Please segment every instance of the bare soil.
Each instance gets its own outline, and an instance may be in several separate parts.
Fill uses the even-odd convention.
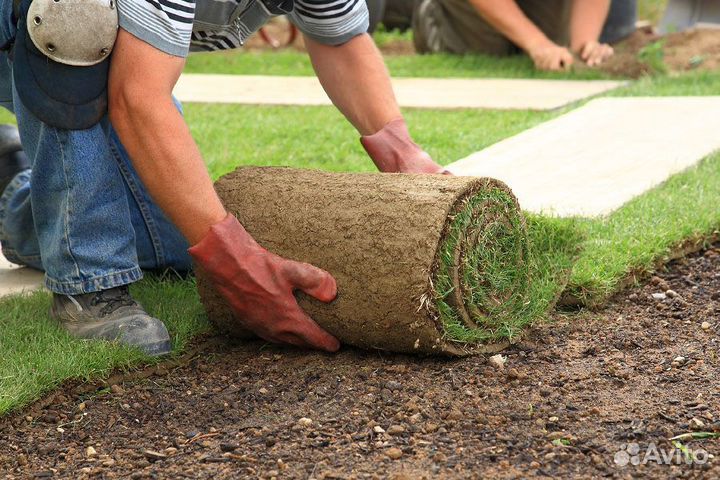
[[[675,73],[693,70],[708,71],[717,70],[720,65],[720,29],[704,29],[681,32],[660,36],[646,29],[640,29],[627,39],[615,46],[616,55],[600,67],[604,71],[615,75],[636,78],[647,74],[658,73],[652,57],[658,52],[660,61],[670,73]],[[653,43],[659,46],[658,51],[653,54],[652,47]],[[640,53],[645,49],[645,55]]]
[[[604,311],[554,316],[553,322],[534,328],[525,340],[508,351],[505,367],[499,368],[485,356],[451,360],[345,349],[336,355],[304,352],[253,342],[232,345],[222,342],[166,374],[91,393],[80,393],[86,386],[64,389],[50,402],[43,402],[0,421],[0,471],[8,478],[395,478],[720,478],[720,439],[682,442],[697,453],[700,462],[689,465],[676,455],[670,465],[655,461],[674,452],[669,437],[695,430],[720,432],[720,361],[718,357],[720,298],[720,245],[676,262],[646,285],[620,293]],[[622,452],[634,453],[637,444],[640,465],[619,466],[614,460],[628,459]]]

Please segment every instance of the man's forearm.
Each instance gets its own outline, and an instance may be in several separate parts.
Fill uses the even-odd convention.
[[[150,102],[130,102],[123,106],[115,105],[115,113],[112,117],[112,123],[133,160],[133,165],[149,193],[191,244],[197,243],[207,232],[212,225],[222,220],[226,213],[215,192],[205,164],[184,120],[172,101],[171,96]]]
[[[315,70],[323,87],[333,102],[362,135],[370,135],[376,133],[391,121],[400,118],[401,114],[394,94],[387,69],[379,52],[369,35],[365,34],[356,37],[341,46],[327,46],[305,37],[306,46]]]
[[[577,53],[588,42],[597,42],[600,36],[609,11],[611,0],[573,0],[570,27],[571,49]]]
[[[550,43],[550,41],[544,33],[527,17],[517,4],[515,0],[470,0],[470,2],[480,15],[492,26],[498,31],[522,49],[527,51],[544,44]]]

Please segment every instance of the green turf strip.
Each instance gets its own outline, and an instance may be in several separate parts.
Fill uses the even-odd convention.
[[[677,245],[687,239],[707,237],[720,228],[720,155],[713,155],[697,166],[675,176],[664,184],[629,203],[605,219],[572,221],[533,216],[528,217],[528,233],[536,260],[530,264],[535,270],[561,272],[568,264],[568,254],[556,259],[556,252],[571,252],[579,230],[587,237],[580,258],[573,269],[570,285],[571,292],[589,301],[606,298],[624,284],[629,274],[651,271],[656,262],[668,257]],[[372,167],[357,140],[357,134],[334,109],[327,107],[265,107],[214,105],[186,105],[188,121],[215,178],[239,165],[283,165],[344,171],[371,171]],[[27,298],[0,299],[0,410],[0,414],[27,404],[68,378],[96,378],[106,375],[112,368],[125,368],[146,361],[133,352],[105,344],[90,344],[72,339],[53,326],[47,315],[49,303],[47,294],[39,293]],[[441,163],[446,164],[567,111],[558,112],[500,111],[448,111],[408,110],[406,116],[416,139]],[[168,322],[178,352],[197,333],[208,328],[191,280],[164,281],[147,280],[134,286],[133,290],[150,312]],[[648,79],[612,93],[616,95],[708,95],[720,92],[720,73],[714,72]],[[532,283],[539,291],[533,298],[553,299],[557,283],[546,280]],[[12,121],[11,115],[0,112],[0,122]],[[545,307],[540,301],[531,304],[540,310]],[[540,275],[544,280],[554,275]]]

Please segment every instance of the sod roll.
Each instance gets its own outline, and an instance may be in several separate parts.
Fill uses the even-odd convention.
[[[244,167],[219,179],[215,188],[226,206],[262,246],[284,257],[310,263],[331,272],[338,282],[338,298],[329,305],[297,292],[299,305],[320,325],[344,343],[361,347],[412,353],[457,355],[498,350],[506,345],[527,305],[529,292],[528,241],[525,222],[513,193],[502,183],[493,179],[426,175],[332,173],[297,169]],[[248,334],[198,270],[198,288],[210,320],[228,334],[244,337]]]

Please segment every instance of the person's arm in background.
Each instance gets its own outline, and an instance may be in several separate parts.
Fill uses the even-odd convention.
[[[573,56],[567,48],[557,45],[544,34],[522,11],[515,0],[469,0],[478,13],[491,25],[502,34],[522,49],[528,53],[537,68],[543,70],[560,70],[568,68],[573,62]]]
[[[355,127],[362,136],[361,142],[380,171],[398,173],[443,173],[444,169],[433,161],[430,156],[412,141],[395,98],[388,72],[380,53],[369,34],[361,34],[337,46],[323,44],[305,35],[304,40],[314,68],[323,87],[335,105]]]
[[[574,0],[571,13],[570,28],[571,50],[577,54],[589,66],[597,66],[614,54],[613,47],[598,42],[610,8],[611,0]]]

